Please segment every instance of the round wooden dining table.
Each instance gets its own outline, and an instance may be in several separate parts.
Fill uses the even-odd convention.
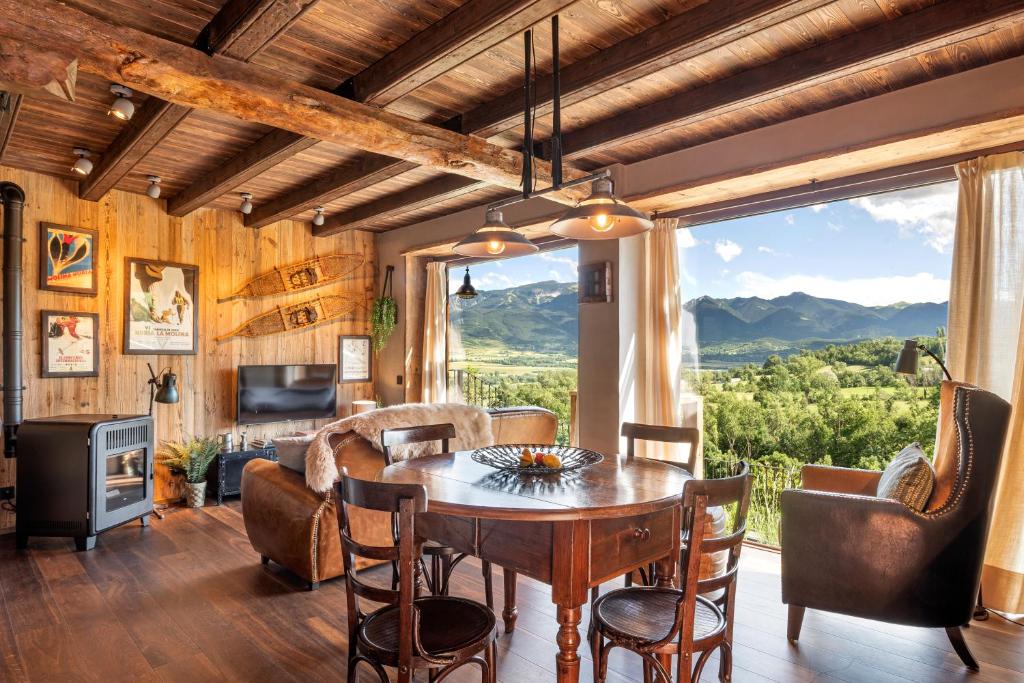
[[[427,513],[417,518],[417,530],[426,537],[504,568],[505,604],[502,614],[507,632],[513,631],[517,614],[515,603],[516,574],[524,574],[551,586],[558,620],[556,667],[558,683],[579,681],[580,612],[591,587],[654,562],[661,585],[671,584],[679,557],[682,489],[691,475],[679,466],[644,458],[607,454],[601,462],[576,470],[550,475],[528,475],[498,470],[471,460],[471,452],[453,452],[398,462],[381,470],[380,481],[422,484],[428,493]]]

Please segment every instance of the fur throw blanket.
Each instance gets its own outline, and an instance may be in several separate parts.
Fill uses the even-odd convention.
[[[382,450],[380,437],[381,430],[424,425],[451,423],[458,438],[450,444],[451,449],[469,450],[493,444],[490,415],[481,408],[459,404],[403,404],[354,415],[334,422],[320,429],[316,434],[306,453],[306,483],[314,491],[325,492],[331,489],[340,475],[336,458],[328,441],[332,435],[352,432],[365,439],[377,450]],[[394,447],[392,452],[395,462],[437,453],[441,445],[438,441]]]

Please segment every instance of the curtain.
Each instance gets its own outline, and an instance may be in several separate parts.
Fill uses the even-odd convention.
[[[644,234],[641,260],[640,287],[636,297],[638,309],[636,392],[636,422],[653,425],[680,426],[681,365],[682,359],[682,297],[676,233],[678,219],[659,218],[651,231]],[[689,445],[639,441],[635,444],[637,455],[668,460],[686,461]]]
[[[958,164],[959,198],[951,280],[947,362],[952,376],[980,386],[1002,396],[1014,406],[1000,473],[983,576],[983,598],[986,606],[1012,613],[1024,613],[1024,479],[1024,314],[1024,153],[1016,152],[975,159]]]
[[[427,264],[427,273],[425,297],[422,360],[422,403],[447,403],[447,350],[446,346],[447,324],[447,269],[445,263],[434,262]]]

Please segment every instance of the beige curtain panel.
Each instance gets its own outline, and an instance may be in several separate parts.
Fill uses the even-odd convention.
[[[645,234],[641,262],[640,287],[636,297],[638,311],[636,393],[636,421],[651,425],[680,426],[680,408],[682,347],[682,297],[676,233],[678,219],[655,219],[654,229]],[[637,455],[655,458],[686,462],[687,445],[637,441]]]
[[[959,196],[951,285],[947,361],[953,379],[962,379],[999,394],[1014,406],[1004,453],[983,574],[983,597],[985,605],[1002,611],[1024,614],[1024,433],[1024,252],[1024,153],[1016,152],[971,160],[957,165]]]
[[[446,344],[448,315],[447,310],[447,268],[445,263],[435,262],[427,264],[427,274],[425,298],[422,361],[422,403],[447,403],[447,353]]]

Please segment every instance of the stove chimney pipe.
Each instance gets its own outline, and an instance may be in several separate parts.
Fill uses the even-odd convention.
[[[3,275],[3,421],[4,455],[8,458],[15,458],[16,432],[22,420],[23,385],[22,368],[22,263],[24,190],[14,183],[0,182],[0,204],[3,208],[3,238],[4,250],[2,271]]]

